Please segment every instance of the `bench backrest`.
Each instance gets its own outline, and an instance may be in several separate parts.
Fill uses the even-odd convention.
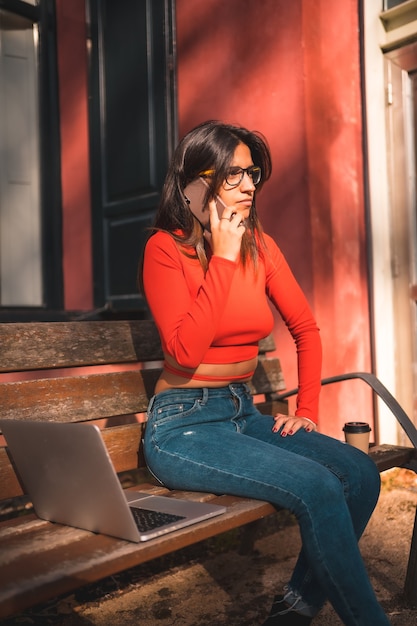
[[[0,324],[0,418],[47,420],[63,422],[96,421],[103,429],[103,437],[117,472],[129,470],[145,465],[139,449],[147,406],[160,372],[163,358],[158,333],[152,320],[136,321],[106,321]],[[263,411],[283,410],[283,404],[274,402],[273,395],[285,387],[278,358],[267,354],[276,349],[272,335],[261,342],[259,363],[250,387]],[[16,477],[6,449],[2,447],[0,451],[0,500],[22,494],[21,485]],[[19,380],[11,380],[7,374],[21,372]]]

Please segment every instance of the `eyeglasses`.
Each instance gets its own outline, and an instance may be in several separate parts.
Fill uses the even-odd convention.
[[[260,182],[262,173],[260,166],[251,166],[247,168],[236,167],[230,168],[226,176],[225,181],[230,187],[235,187],[239,185],[242,181],[245,173],[250,177],[254,185],[256,185]],[[200,172],[199,176],[207,176],[209,177],[215,175],[215,169]]]

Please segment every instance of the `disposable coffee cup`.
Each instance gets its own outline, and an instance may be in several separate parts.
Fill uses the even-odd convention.
[[[369,451],[369,440],[371,429],[368,423],[362,422],[347,422],[344,426],[343,430],[345,434],[345,439],[347,443],[361,450],[366,453],[370,452]]]

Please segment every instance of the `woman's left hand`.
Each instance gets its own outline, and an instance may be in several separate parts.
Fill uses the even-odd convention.
[[[307,432],[312,432],[310,431],[316,430],[316,425],[310,419],[299,416],[295,416],[282,414],[279,413],[274,417],[275,423],[272,429],[273,432],[278,432],[282,428],[280,435],[284,437],[288,435],[293,435],[302,428]]]

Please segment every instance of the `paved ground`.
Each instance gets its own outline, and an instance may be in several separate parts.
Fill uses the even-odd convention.
[[[272,596],[281,590],[291,573],[300,544],[298,527],[287,513],[280,518],[277,525],[265,527],[263,536],[256,542],[255,551],[249,555],[239,555],[235,549],[239,534],[233,533],[153,563],[130,570],[127,574],[111,578],[87,589],[1,623],[2,626],[34,625],[41,626],[259,626],[267,616]],[[402,594],[409,547],[417,501],[417,477],[411,472],[394,470],[385,473],[383,490],[378,506],[361,542],[361,548],[377,594],[394,626],[417,626],[417,608],[411,609],[406,607]],[[314,625],[340,626],[341,622],[329,605],[314,621]]]

